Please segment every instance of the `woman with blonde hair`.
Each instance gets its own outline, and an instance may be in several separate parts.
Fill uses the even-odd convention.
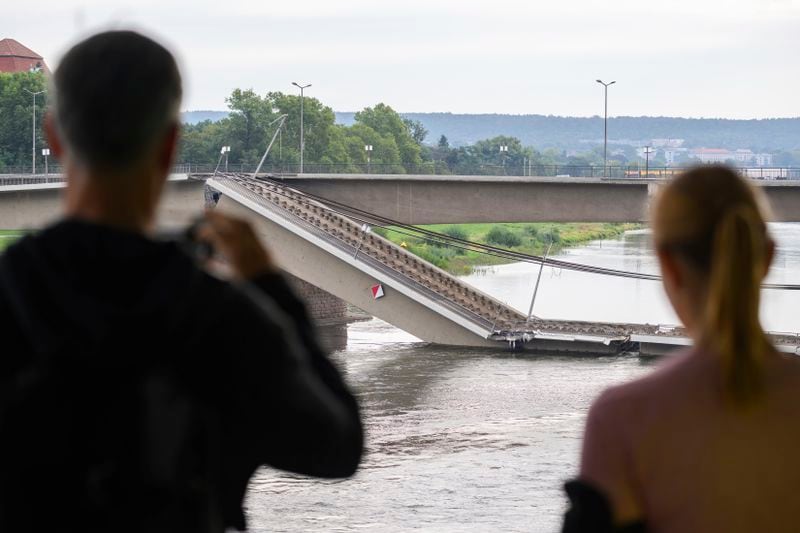
[[[765,220],[765,204],[759,192],[727,167],[714,166],[691,169],[664,187],[654,206],[652,217],[654,242],[668,298],[695,345],[683,354],[669,357],[665,365],[644,378],[606,390],[591,408],[587,421],[579,478],[565,485],[572,504],[565,517],[564,532],[796,532],[800,530],[797,508],[800,504],[800,356],[779,354],[772,346],[759,321],[760,286],[769,269],[775,250]]]

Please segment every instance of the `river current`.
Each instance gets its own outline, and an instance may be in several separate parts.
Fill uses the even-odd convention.
[[[607,386],[642,376],[656,364],[634,356],[592,357],[533,356],[497,350],[476,350],[431,346],[377,319],[323,331],[324,340],[335,350],[333,356],[360,397],[367,428],[367,454],[358,475],[347,481],[318,481],[264,469],[252,481],[247,503],[251,531],[309,531],[558,532],[565,505],[562,484],[576,473],[585,416],[592,400]],[[539,317],[672,324],[676,321],[657,282],[600,277],[545,268],[534,311]],[[564,251],[560,259],[626,270],[658,273],[646,230]],[[464,280],[527,313],[538,265],[517,263],[478,270]],[[800,284],[800,224],[775,224],[771,229],[778,243],[778,254],[768,282]],[[800,292],[765,291],[762,315],[770,330],[800,332]]]

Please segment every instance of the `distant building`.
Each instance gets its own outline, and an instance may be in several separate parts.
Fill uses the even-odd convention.
[[[13,39],[5,38],[0,41],[0,72],[10,73],[36,71],[40,70],[50,73],[43,57]]]
[[[677,162],[680,157],[686,153],[686,149],[667,148],[663,151],[665,162],[669,165],[673,165]]]
[[[733,159],[731,151],[725,149],[703,148],[690,150],[689,155],[692,158],[697,159],[704,163],[723,163],[729,160]]]
[[[723,163],[731,161],[741,165],[770,166],[773,164],[773,155],[766,153],[755,153],[748,149],[738,149],[734,151],[725,149],[711,148],[698,148],[689,151],[689,156],[705,163]]]
[[[659,153],[659,150],[655,149],[651,146],[646,147],[640,147],[636,149],[636,153],[639,158],[643,159],[647,159],[647,151],[649,151],[649,158],[652,162]]]
[[[755,166],[762,167],[769,167],[773,166],[773,154],[761,153],[757,153],[759,154],[754,154],[753,163]]]
[[[652,139],[650,144],[654,147],[659,148],[679,148],[685,143],[684,139],[659,138],[661,139]]]

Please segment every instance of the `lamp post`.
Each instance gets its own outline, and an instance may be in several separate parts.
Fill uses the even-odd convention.
[[[301,104],[300,121],[300,169],[299,173],[302,174],[304,171],[304,89],[312,86],[311,84],[301,85],[293,81],[292,84],[300,89],[300,100]]]
[[[50,154],[50,150],[49,148],[46,148],[42,149],[42,155],[44,156],[45,160],[45,175],[49,175],[48,160],[48,158]]]
[[[227,174],[228,168],[228,154],[232,148],[229,146],[222,146],[220,152],[220,157],[214,172],[215,176],[217,173],[223,157],[225,158],[225,171]]]
[[[36,164],[35,160],[36,144],[36,96],[47,92],[44,90],[36,92],[33,92],[26,89],[22,89],[33,96],[33,107],[32,130],[32,174],[36,175]]]
[[[608,104],[608,87],[616,83],[616,81],[612,81],[608,83],[606,83],[599,79],[595,80],[600,84],[604,86],[604,99],[605,103],[604,108],[604,169],[603,176],[608,178],[607,153],[607,138]]]
[[[367,173],[370,174],[371,172],[371,153],[373,150],[373,145],[365,145],[364,149],[365,149],[367,156]]]
[[[506,158],[508,151],[508,146],[506,145],[501,145],[499,148],[502,157],[503,175],[507,174],[506,173]]]

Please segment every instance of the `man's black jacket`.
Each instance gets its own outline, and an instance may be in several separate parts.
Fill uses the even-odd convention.
[[[50,525],[59,531],[127,531],[183,528],[192,518],[182,521],[166,516],[181,508],[190,515],[196,502],[176,505],[170,499],[186,499],[183,494],[137,488],[137,483],[151,483],[142,472],[142,448],[158,446],[162,434],[181,431],[180,401],[156,409],[165,421],[157,436],[137,434],[141,406],[126,403],[126,391],[135,390],[140,380],[157,375],[174,384],[201,409],[201,423],[191,427],[197,434],[196,458],[172,457],[173,461],[200,470],[183,477],[203,485],[204,506],[215,526],[186,525],[195,531],[244,526],[242,503],[249,478],[260,465],[321,477],[345,477],[355,472],[361,456],[363,435],[357,404],[334,367],[317,346],[304,307],[279,275],[268,274],[237,287],[206,274],[174,243],[153,241],[140,235],[69,219],[19,241],[0,256],[0,433],[0,523],[22,531],[39,531]],[[38,379],[41,384],[60,383],[56,400],[38,401],[38,415],[10,422],[21,404],[18,395]],[[88,415],[73,422],[75,411]]]

